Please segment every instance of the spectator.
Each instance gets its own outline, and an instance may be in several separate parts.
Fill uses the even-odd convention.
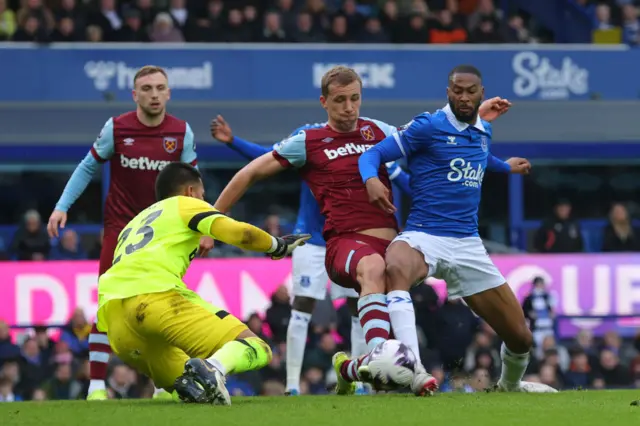
[[[491,383],[491,379],[488,371],[481,368],[478,368],[473,371],[472,375],[469,380],[469,384],[474,391],[479,392],[485,391],[486,389],[490,388]]]
[[[4,41],[12,39],[12,37],[16,30],[16,18],[15,14],[12,10],[7,7],[7,0],[0,0],[0,41]]]
[[[336,15],[332,18],[330,30],[327,37],[327,41],[331,43],[348,43],[352,41],[350,37],[348,25],[348,21],[344,15]]]
[[[139,398],[141,393],[139,388],[135,386],[137,374],[124,364],[120,364],[113,367],[111,374],[108,379],[108,390],[111,397],[115,399],[126,399]]]
[[[438,349],[445,371],[450,372],[458,372],[464,367],[463,362],[467,348],[471,345],[474,340],[474,335],[478,332],[479,326],[479,320],[471,311],[471,310],[458,299],[454,300],[447,300],[441,308],[431,315],[436,317],[435,325],[435,329],[431,334],[433,340],[434,346]],[[490,343],[486,339],[486,346],[480,336],[478,343],[478,351],[485,350],[493,357],[495,355],[492,351]],[[472,355],[477,362],[477,352]],[[473,366],[469,365],[469,371]],[[416,309],[416,313],[421,312]]]
[[[640,21],[638,18],[638,9],[634,5],[630,4],[626,4],[622,6],[623,18],[623,42],[630,45],[638,45],[640,42]]]
[[[419,44],[429,43],[429,31],[426,25],[425,18],[421,14],[415,13],[409,17],[409,25],[402,32],[399,41],[400,43]]]
[[[558,345],[555,337],[551,335],[547,335],[543,340],[539,348],[537,348],[536,354],[539,360],[546,362],[548,356],[557,356],[557,362],[553,362],[553,365],[557,365],[562,371],[566,371],[570,364],[570,358],[568,350],[563,346]]]
[[[91,16],[88,21],[90,27],[87,28],[87,34],[89,41],[97,41],[97,31],[94,29],[90,29],[91,26],[95,26],[99,27],[101,31],[101,35],[100,39],[105,39],[108,41],[112,41],[117,40],[117,33],[122,27],[124,23],[119,13],[117,12],[115,0],[100,0],[99,10]]]
[[[612,388],[617,388],[629,386],[631,383],[631,378],[629,374],[629,371],[620,364],[618,356],[612,350],[604,349],[600,354],[600,359],[599,372],[604,382],[605,386]]]
[[[87,321],[84,312],[82,308],[76,308],[68,324],[63,329],[60,338],[61,341],[66,343],[71,351],[75,355],[82,355],[90,350],[88,340],[92,325]]]
[[[479,28],[483,22],[485,23],[492,22],[492,32],[500,32],[500,23],[502,20],[502,11],[495,9],[494,0],[479,0],[474,13],[469,16],[468,21],[468,27],[472,33]],[[488,24],[487,26],[484,28],[488,28]]]
[[[640,233],[632,227],[628,211],[624,205],[620,203],[616,203],[611,208],[609,216],[609,222],[604,231],[602,252],[631,252],[640,251],[640,238],[636,236]]]
[[[153,0],[136,0],[135,5],[135,9],[139,11],[142,23],[143,28],[146,28],[150,26],[155,23],[158,11],[153,4]],[[171,15],[168,16],[171,18]]]
[[[82,386],[77,381],[73,380],[71,364],[67,363],[56,364],[53,378],[44,383],[43,388],[47,395],[47,399],[54,400],[71,400],[78,399],[82,390]]]
[[[392,42],[396,43],[400,42],[401,32],[403,29],[403,25],[400,20],[397,3],[394,1],[387,1],[384,5],[380,14],[380,19],[382,26],[389,35]]]
[[[261,21],[259,17],[258,11],[256,7],[252,5],[246,5],[243,11],[244,22],[244,26],[248,29],[251,35],[251,41],[256,41],[260,39],[262,32],[262,26]]]
[[[86,40],[89,42],[96,43],[100,43],[104,41],[105,41],[103,35],[103,31],[101,27],[94,25],[89,25],[86,29]]]
[[[382,25],[380,21],[377,17],[368,17],[365,22],[364,28],[360,36],[360,41],[364,43],[387,43],[390,41],[388,35],[383,31]]]
[[[64,17],[59,20],[56,27],[51,36],[51,41],[56,42],[69,42],[82,41],[76,30],[75,23],[71,17]]]
[[[224,32],[226,42],[246,42],[251,41],[251,34],[248,28],[243,26],[243,17],[242,12],[238,9],[231,9],[228,14],[228,21],[227,26]]]
[[[543,364],[540,369],[540,382],[556,389],[561,389],[563,385],[557,375],[557,369],[552,365],[547,364]]]
[[[80,245],[79,237],[75,231],[71,229],[67,229],[61,235],[59,244],[52,250],[51,257],[52,260],[83,260],[88,258],[86,254]]]
[[[73,22],[75,27],[80,34],[84,31],[86,23],[86,17],[84,11],[81,7],[76,4],[76,0],[61,0],[59,8],[55,12],[55,18],[57,22],[58,22],[64,18],[70,18]]]
[[[49,41],[48,33],[45,28],[42,27],[39,19],[35,16],[29,16],[31,15],[25,17],[23,21],[21,21],[17,30],[13,35],[13,41],[20,42],[34,42],[45,43]],[[30,259],[33,260],[43,260],[38,255],[39,259]],[[22,260],[28,260],[27,258]]]
[[[532,288],[530,293],[524,300],[522,305],[525,317],[533,334],[535,346],[541,347],[543,339],[547,336],[554,336],[555,332],[555,300],[552,295],[548,292],[544,279],[540,276],[533,279]]]
[[[590,386],[593,380],[593,375],[587,354],[581,350],[575,350],[571,357],[571,362],[568,370],[565,374],[565,388],[573,389],[578,388],[586,388]]]
[[[181,30],[182,33],[185,33],[187,26],[190,22],[190,14],[189,10],[186,6],[186,0],[170,0],[169,13],[172,18],[173,18],[175,27]]]
[[[35,336],[34,337],[38,345],[40,353],[42,360],[47,365],[53,353],[55,344],[49,337],[47,333],[48,330],[46,326],[35,326],[34,329]]]
[[[192,41],[211,42],[221,41],[224,39],[223,30],[225,23],[223,17],[224,5],[221,0],[210,0],[202,16],[199,16],[194,27],[186,34],[187,38]]]
[[[264,341],[268,343],[270,339],[265,336],[264,329],[264,324],[259,314],[253,312],[246,321],[246,324],[250,331],[254,333]]]
[[[133,9],[126,12],[124,16],[125,20],[123,25],[117,33],[117,40],[121,42],[150,42],[149,35],[142,26],[142,23],[139,11]],[[105,230],[101,230],[100,238],[99,241],[93,249],[90,255],[90,258],[95,259],[99,259],[103,236]]]
[[[308,385],[308,394],[317,395],[327,394],[327,388],[325,380],[324,373],[321,369],[316,367],[313,367],[306,370],[304,374],[304,380]]]
[[[35,210],[28,210],[24,216],[24,222],[15,234],[10,250],[17,260],[43,260],[48,257],[50,250],[50,245],[49,238],[45,229],[42,224],[40,214]],[[33,18],[28,18],[29,24],[37,27],[38,23],[37,19]]]
[[[22,398],[14,393],[13,388],[13,384],[9,379],[0,377],[0,402],[13,402],[22,401]]]
[[[611,23],[611,13],[610,6],[605,3],[600,3],[596,6],[595,15],[594,29],[599,30],[609,30],[615,27]]]
[[[41,388],[36,388],[33,393],[31,400],[34,401],[45,401],[47,400],[47,396],[46,391]]]
[[[149,37],[152,42],[164,42],[162,43],[172,42],[176,43],[180,42],[184,42],[184,37],[178,28],[174,27],[174,22],[170,15],[166,12],[162,12],[157,14],[151,30],[149,34]]]
[[[636,352],[633,347],[623,342],[620,336],[616,331],[610,330],[604,334],[603,341],[602,350],[610,350],[615,353],[618,357],[621,364],[625,367],[629,365],[632,359],[636,356]]]
[[[297,16],[295,11],[294,2],[293,0],[277,0],[276,5],[276,10],[281,17],[282,26],[286,34],[292,34],[295,30],[297,26]]]
[[[438,18],[430,32],[430,41],[434,44],[441,44],[464,43],[467,39],[467,33],[466,31],[459,22],[454,22],[453,15],[451,11],[447,9],[444,9],[437,13]]]
[[[336,352],[336,342],[331,333],[327,332],[321,335],[319,343],[317,347],[309,351],[305,351],[305,358],[303,365],[307,368],[317,368],[324,372],[329,371],[332,367],[332,357]]]
[[[500,32],[498,21],[494,18],[489,16],[482,16],[477,27],[471,32],[470,38],[470,42],[487,44],[492,43],[500,43],[505,42]]]
[[[329,26],[328,15],[324,0],[307,0],[306,5],[306,9],[310,14],[313,20],[313,27],[317,29],[326,30]]]
[[[266,312],[266,321],[271,329],[273,340],[276,343],[286,342],[287,329],[289,324],[291,313],[290,296],[287,288],[284,285],[279,287],[272,296],[272,303]]]
[[[344,0],[340,9],[339,13],[345,17],[347,21],[347,27],[352,34],[359,34],[363,29],[363,25],[365,20],[363,16],[359,12],[357,8],[357,4],[355,0]]]
[[[41,354],[38,344],[35,339],[29,338],[23,343],[22,348],[21,357],[19,365],[20,371],[20,388],[23,395],[26,396],[32,395],[33,391],[47,378],[50,373],[46,360]]]
[[[536,41],[530,34],[529,30],[525,26],[522,16],[517,14],[510,17],[507,24],[506,35],[506,41],[510,43],[532,43]]]
[[[5,321],[0,319],[0,365],[1,367],[4,361],[16,359],[20,356],[20,349],[17,345],[13,344],[11,338],[9,324]]]
[[[281,18],[278,12],[271,11],[266,13],[264,20],[264,28],[261,39],[260,41],[265,42],[275,43],[288,42],[287,35],[282,27],[281,22]],[[272,216],[268,217],[271,218]]]
[[[316,30],[313,26],[313,22],[312,18],[310,14],[306,12],[302,12],[297,16],[296,23],[296,27],[293,33],[293,41],[300,43],[312,43],[325,42],[325,37],[321,32]]]
[[[542,226],[538,230],[534,239],[534,247],[536,251],[544,253],[568,253],[583,252],[583,240],[579,223],[571,218],[571,204],[565,200],[560,200],[556,205],[554,209],[554,217],[548,220],[544,221]]]
[[[26,22],[31,18],[37,19],[38,23],[37,27],[41,30],[43,36],[47,36],[53,29],[55,25],[54,17],[50,9],[49,9],[43,4],[42,0],[27,0],[23,3],[23,7],[17,12],[17,21],[27,26]]]

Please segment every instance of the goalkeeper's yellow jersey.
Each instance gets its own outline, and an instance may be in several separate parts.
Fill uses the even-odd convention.
[[[192,261],[197,255],[200,237],[204,234],[229,244],[260,252],[273,251],[275,239],[267,233],[251,225],[233,220],[215,209],[208,203],[200,199],[183,196],[176,196],[156,203],[144,210],[131,221],[120,234],[114,254],[113,266],[100,277],[98,285],[99,301],[98,319],[100,319],[102,307],[111,300],[127,298],[142,294],[163,292],[174,289],[188,291],[182,279]]]

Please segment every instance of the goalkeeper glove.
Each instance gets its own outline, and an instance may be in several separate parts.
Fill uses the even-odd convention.
[[[305,244],[305,242],[311,238],[311,234],[295,234],[291,235],[287,235],[282,237],[273,237],[276,239],[277,243],[276,249],[270,254],[272,260],[278,260],[282,259],[286,257],[292,253],[294,249]]]

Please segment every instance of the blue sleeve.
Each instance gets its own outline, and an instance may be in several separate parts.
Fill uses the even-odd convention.
[[[109,160],[112,156],[114,152],[115,145],[113,133],[114,131],[113,119],[110,118],[103,127],[98,137],[91,148],[91,153],[95,159],[97,161],[102,163]]]
[[[403,152],[396,140],[396,135],[392,135],[384,139],[373,147],[361,155],[359,159],[359,169],[363,182],[366,182],[369,178],[378,177],[378,171],[382,163],[387,163],[403,157]]]
[[[85,190],[100,165],[91,153],[88,153],[76,168],[64,189],[64,190],[59,200],[56,205],[55,209],[60,211],[67,212],[71,206]]]
[[[255,143],[250,142],[235,136],[234,136],[231,143],[228,146],[235,151],[247,158],[252,160],[261,156],[271,151],[272,150],[268,148]]]
[[[187,122],[183,144],[183,150],[181,154],[181,162],[187,163],[195,166],[197,163],[197,155],[195,150],[195,146],[194,133]]]
[[[410,175],[403,170],[396,162],[391,162],[386,164],[390,179],[405,195],[411,196],[410,181]]]
[[[489,155],[487,161],[487,170],[494,172],[510,173],[512,167],[507,163],[490,154]]]

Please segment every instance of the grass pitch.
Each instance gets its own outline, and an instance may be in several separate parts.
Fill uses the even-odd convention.
[[[323,396],[234,398],[232,407],[191,405],[152,400],[91,402],[81,401],[0,403],[0,425],[24,426],[147,426],[189,426],[204,425],[237,426],[282,426],[286,425],[305,426],[402,426],[406,425],[479,426],[625,426],[640,425],[640,406],[631,405],[632,401],[640,399],[640,391],[598,391],[564,392],[556,394],[506,394],[502,393],[440,394],[431,398],[419,398],[409,395],[385,395],[345,397]]]

